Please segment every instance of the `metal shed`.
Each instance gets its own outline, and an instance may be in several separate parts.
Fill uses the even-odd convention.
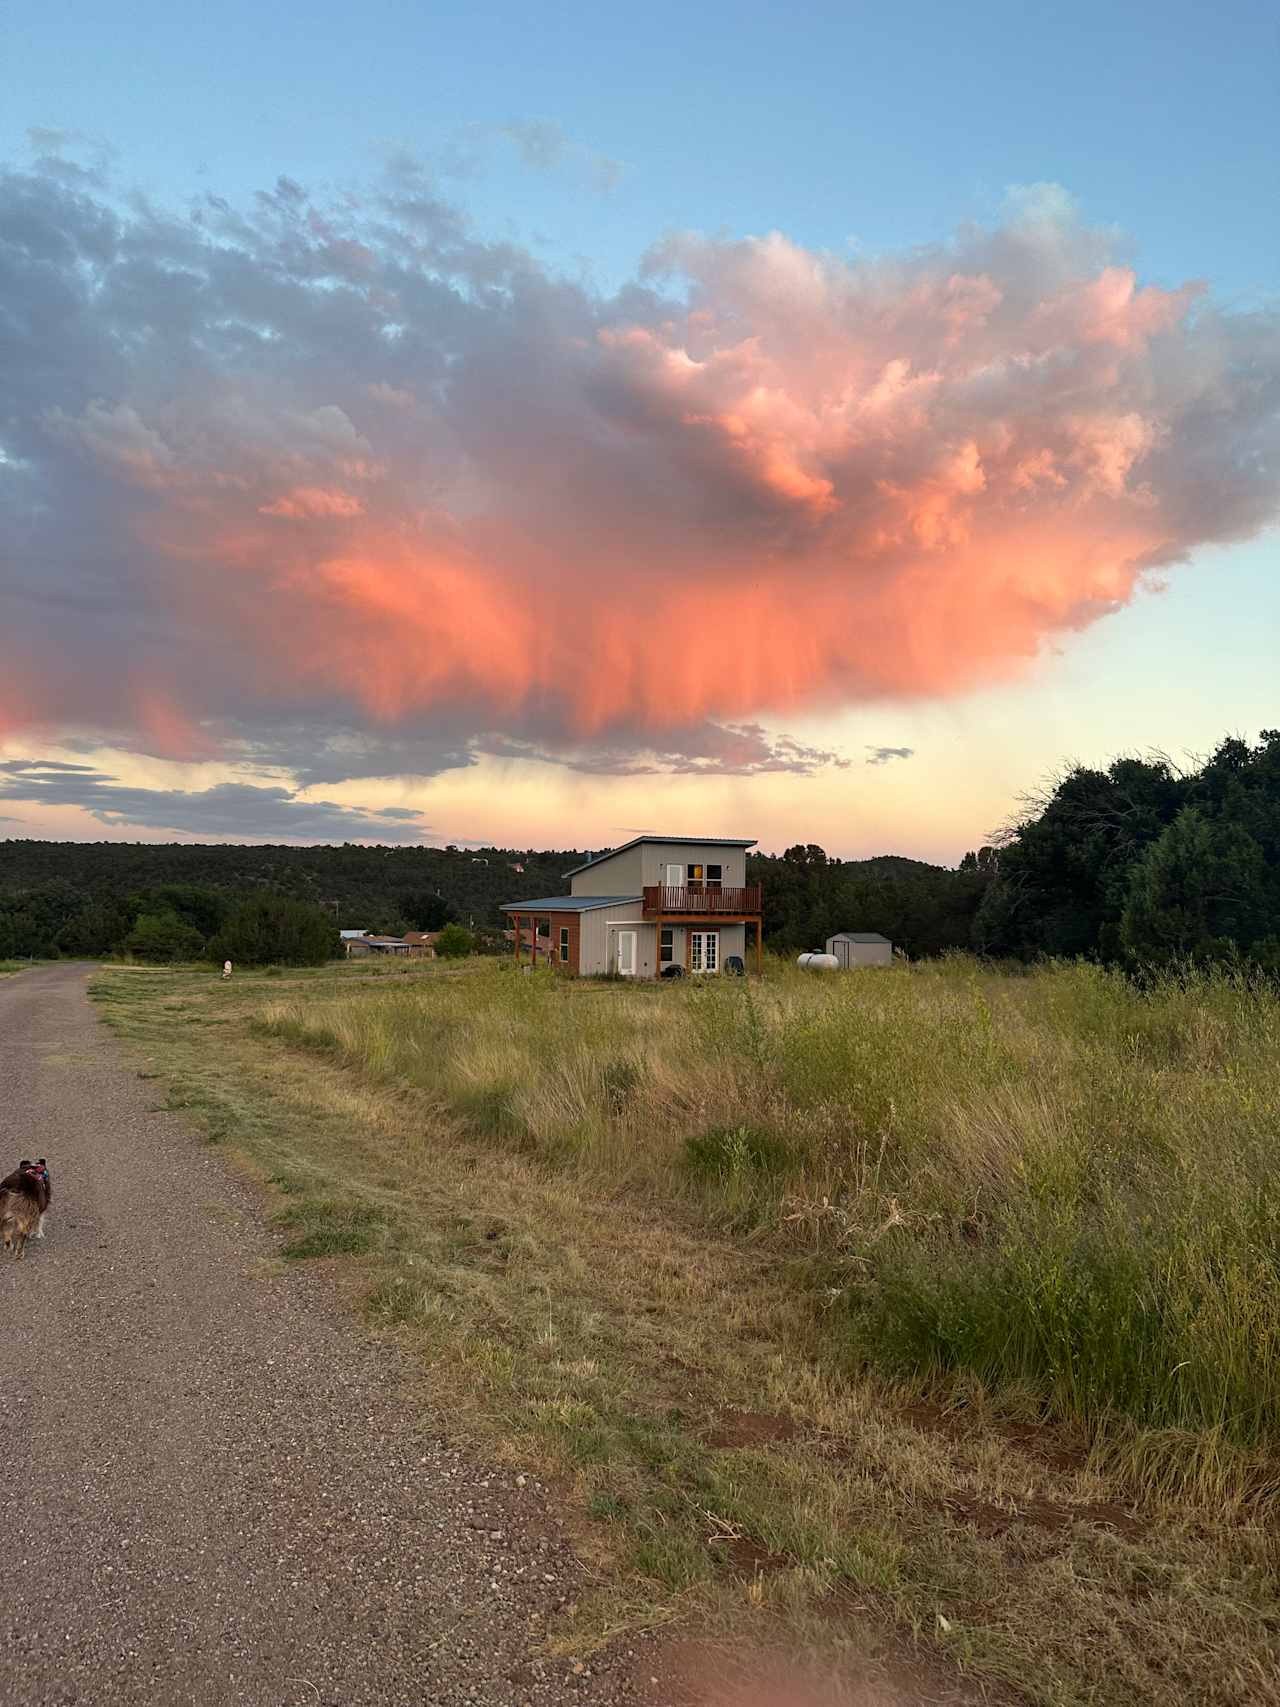
[[[835,957],[842,969],[855,967],[891,965],[893,958],[893,946],[891,940],[876,932],[841,932],[826,940],[826,952]]]

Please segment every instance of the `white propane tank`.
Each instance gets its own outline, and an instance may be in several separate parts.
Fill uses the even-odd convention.
[[[812,971],[823,971],[836,970],[840,967],[836,956],[822,952],[809,952],[801,954],[798,958],[797,965],[801,968]]]

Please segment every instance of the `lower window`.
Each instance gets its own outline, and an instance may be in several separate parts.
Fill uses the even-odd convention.
[[[660,948],[659,959],[662,964],[671,963],[674,958],[674,931],[672,927],[662,927],[660,933]]]
[[[570,932],[568,927],[560,927],[559,958],[562,963],[568,963],[570,956]]]

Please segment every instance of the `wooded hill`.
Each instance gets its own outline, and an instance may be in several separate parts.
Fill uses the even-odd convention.
[[[980,847],[952,869],[895,856],[840,862],[814,843],[796,844],[781,855],[750,854],[747,879],[763,886],[766,941],[781,952],[817,948],[837,930],[880,931],[913,958],[967,948],[998,958],[1085,957],[1136,969],[1189,962],[1246,964],[1280,974],[1280,731],[1264,731],[1256,746],[1231,737],[1197,768],[1181,769],[1162,756],[1120,758],[1104,770],[1073,766],[1030,804],[998,848]],[[587,859],[587,851],[409,847],[64,843],[0,841],[0,955],[103,955],[125,944],[144,918],[151,941],[185,951],[214,938],[235,905],[263,893],[308,903],[336,927],[395,932],[457,921],[497,943],[501,903],[566,893],[565,872]]]
[[[481,848],[93,843],[0,841],[0,955],[104,954],[121,944],[141,916],[173,912],[206,940],[215,934],[232,904],[264,890],[315,904],[339,927],[394,932],[457,920],[483,933],[501,927],[500,903],[566,893],[565,872],[585,861],[589,851]],[[916,955],[965,944],[987,879],[897,856],[842,863],[811,845],[792,848],[783,856],[750,855],[749,880],[764,885],[766,935],[776,949],[809,948],[839,929],[881,930]]]

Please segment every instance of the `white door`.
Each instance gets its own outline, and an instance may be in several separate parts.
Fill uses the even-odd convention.
[[[625,930],[617,932],[617,972],[623,976],[635,976],[637,967],[637,953],[638,933],[634,930]]]
[[[692,931],[691,936],[691,947],[690,958],[691,970],[695,973],[714,973],[718,971],[719,932]]]
[[[677,864],[666,864],[663,869],[664,873],[663,881],[666,886],[678,888],[683,886],[685,881],[685,869],[683,865]]]

